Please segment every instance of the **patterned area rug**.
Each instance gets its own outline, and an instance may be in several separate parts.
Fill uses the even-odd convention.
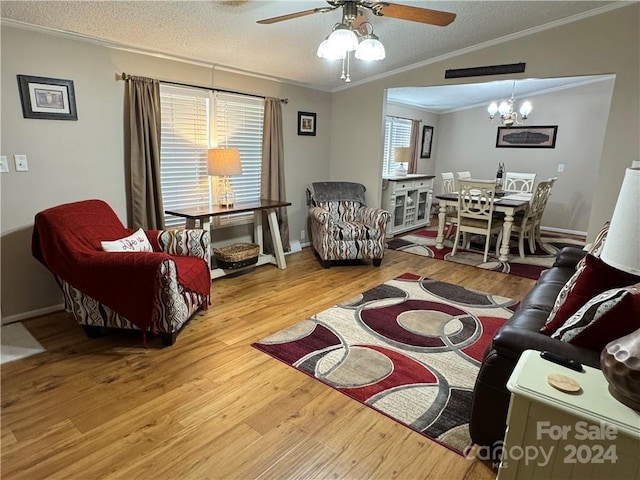
[[[586,239],[578,237],[570,237],[546,232],[542,233],[542,244],[536,243],[536,252],[531,252],[525,240],[525,258],[520,258],[517,243],[512,239],[511,248],[508,262],[502,262],[495,255],[495,245],[490,249],[487,263],[483,262],[484,243],[480,244],[474,244],[472,239],[471,249],[458,249],[455,256],[451,256],[454,235],[444,241],[444,247],[441,251],[435,248],[437,233],[437,227],[429,227],[387,241],[387,248],[406,252],[437,259],[469,265],[488,270],[500,272],[537,280],[541,272],[551,267],[558,252],[565,246],[583,247]],[[476,237],[483,241],[485,237]]]
[[[259,341],[252,346],[313,377],[455,451],[462,455],[470,443],[468,429],[472,392],[483,354],[495,332],[511,315],[518,303],[506,298],[473,291],[457,286],[406,273],[400,276]]]

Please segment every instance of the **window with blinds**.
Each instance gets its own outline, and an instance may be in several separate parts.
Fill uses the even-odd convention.
[[[221,147],[239,149],[240,153],[242,169],[242,175],[230,176],[229,179],[235,194],[235,201],[240,203],[260,199],[263,127],[264,115],[264,99],[220,92],[214,92],[214,140],[211,144]]]
[[[163,202],[165,210],[180,209],[208,205],[211,193],[210,182],[207,169],[207,152],[209,143],[210,119],[210,105],[209,92],[201,90],[180,88],[162,85],[160,89],[161,97],[161,183]],[[165,215],[165,226],[174,226],[184,224],[184,218]]]
[[[214,194],[207,168],[207,151],[209,146],[239,148],[243,175],[230,176],[230,181],[235,193],[236,203],[260,199],[261,159],[264,101],[260,98],[195,89],[161,85],[161,185],[165,210],[178,209],[210,205]],[[165,215],[165,225],[170,226],[183,225],[184,218]],[[222,223],[242,221],[247,213],[225,218]]]
[[[385,124],[383,159],[383,176],[393,176],[395,171],[400,164],[394,164],[394,148],[399,147],[409,147],[411,135],[412,121],[408,119],[399,118],[386,115]],[[403,165],[405,169],[409,167],[405,162]]]

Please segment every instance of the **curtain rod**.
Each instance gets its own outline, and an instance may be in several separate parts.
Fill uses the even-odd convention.
[[[403,117],[391,115],[385,115],[391,118],[402,119],[412,121],[417,120],[415,119],[414,119]],[[422,122],[422,120],[420,119],[416,119],[420,122]]]
[[[170,81],[162,80],[157,80],[161,83],[172,85],[215,91],[234,94],[238,94],[258,98],[267,98],[263,95],[251,94],[249,93],[231,90],[204,86],[186,83]],[[120,75],[116,74],[116,80],[125,80],[131,76],[124,72]],[[287,98],[281,99],[280,100],[281,103],[288,104],[290,100]]]

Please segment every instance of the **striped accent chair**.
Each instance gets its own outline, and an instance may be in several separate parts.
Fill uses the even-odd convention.
[[[373,266],[380,266],[384,255],[386,229],[390,216],[389,212],[381,209],[366,206],[364,196],[365,188],[362,184],[350,182],[318,182],[311,185],[307,191],[309,203],[309,215],[311,227],[312,244],[320,259],[324,268],[330,268],[332,261],[361,259],[372,260]]]

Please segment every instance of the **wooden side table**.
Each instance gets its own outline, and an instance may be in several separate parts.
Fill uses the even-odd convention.
[[[626,479],[640,479],[640,414],[614,399],[608,391],[608,384],[600,370],[584,366],[585,372],[577,372],[542,359],[537,351],[527,350],[522,355],[507,384],[507,388],[512,392],[507,421],[507,430],[497,480],[520,479],[605,479],[609,480]],[[575,394],[565,393],[547,384],[548,374],[561,374],[575,380],[581,387],[581,391]]]
[[[186,228],[197,228],[197,222],[204,229],[210,229],[210,217],[247,212],[254,212],[254,242],[261,246],[258,261],[253,267],[269,263],[275,265],[281,269],[286,269],[286,263],[276,213],[276,209],[290,206],[291,202],[262,199],[254,202],[238,203],[230,207],[220,206],[212,206],[193,208],[181,210],[165,210],[165,213],[186,218]],[[267,212],[272,242],[274,249],[274,255],[264,254],[263,247],[262,220],[262,210]],[[226,270],[214,267],[211,271],[211,279],[218,278],[230,273],[234,273],[238,270]]]

